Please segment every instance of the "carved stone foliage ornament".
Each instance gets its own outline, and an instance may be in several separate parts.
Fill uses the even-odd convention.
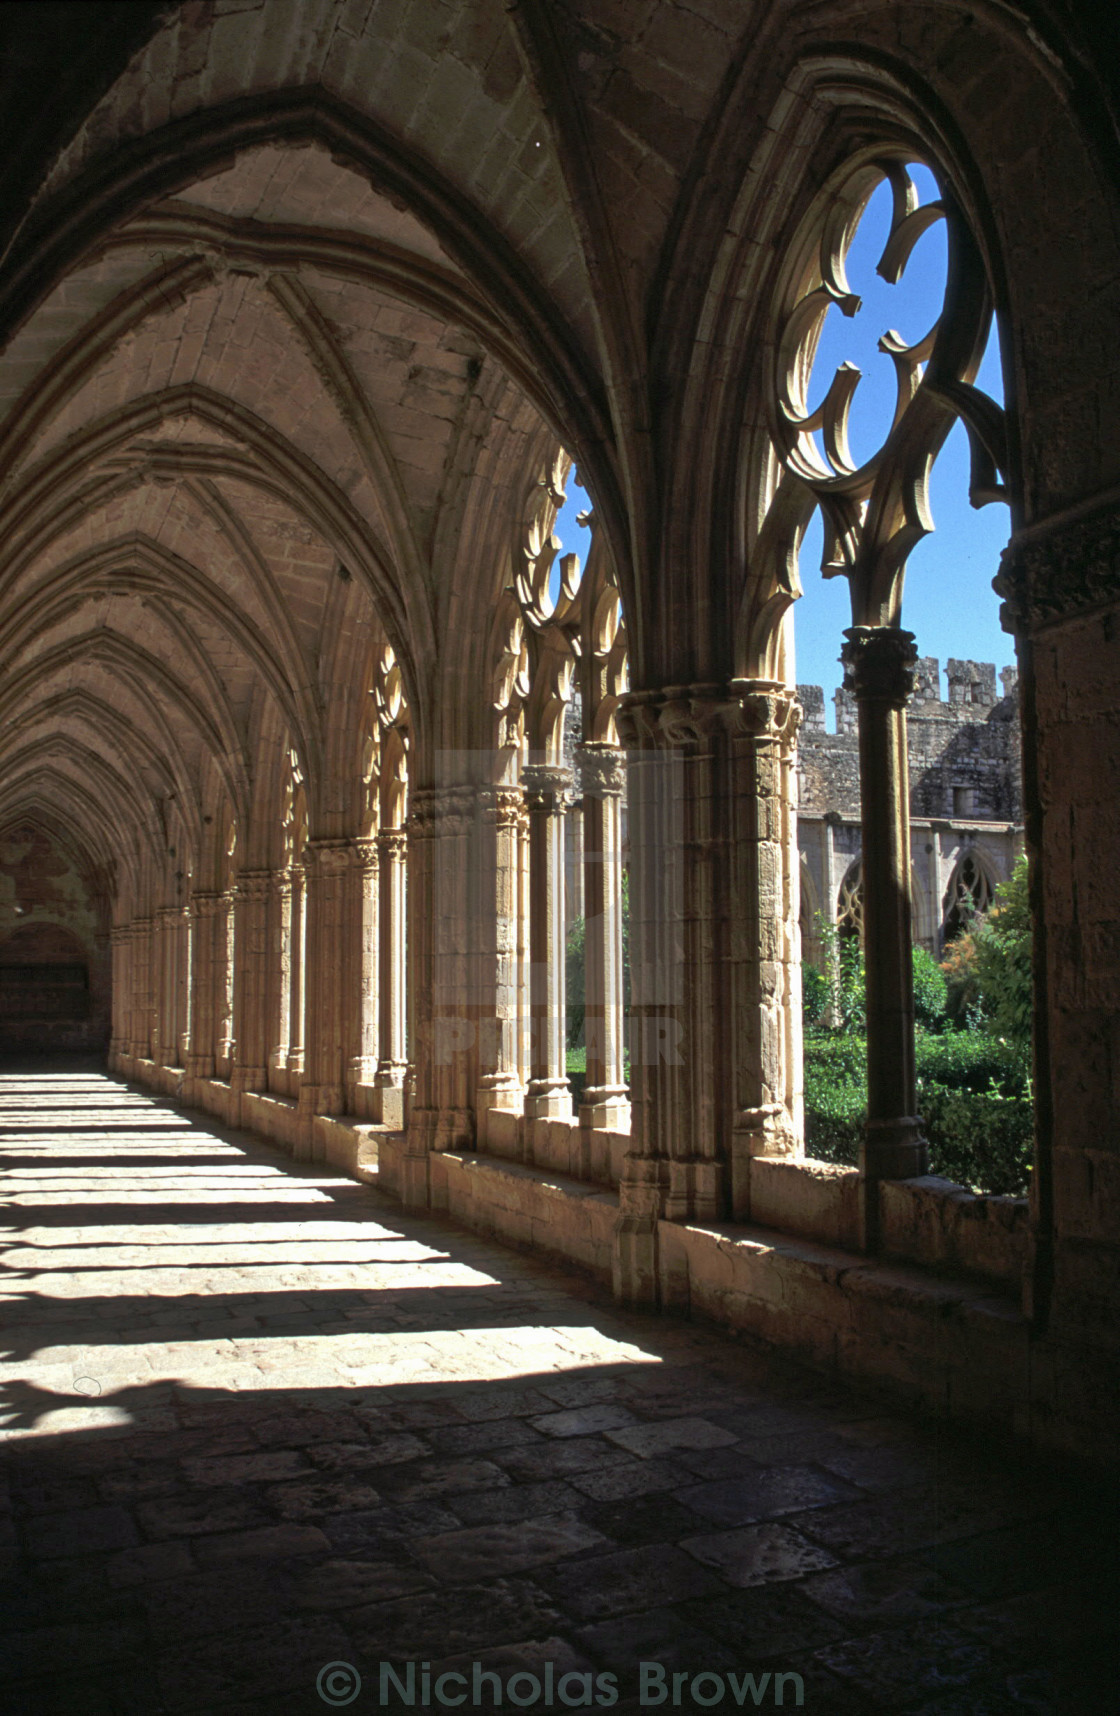
[[[1005,600],[1000,619],[1008,632],[1030,632],[1060,620],[1120,602],[1120,496],[1111,505],[1077,519],[1059,522],[1022,541],[1013,541],[1004,554],[992,588]]]
[[[629,693],[621,702],[618,713],[619,728],[626,744],[633,748],[682,748],[707,744],[719,737],[746,738],[793,744],[804,715],[800,704],[790,690],[775,682],[734,679],[724,685],[704,683],[668,688],[662,691]]]
[[[880,700],[896,708],[903,708],[913,693],[917,677],[918,653],[914,634],[897,628],[859,626],[846,629],[841,658],[844,668],[844,689],[853,692],[859,701]]]

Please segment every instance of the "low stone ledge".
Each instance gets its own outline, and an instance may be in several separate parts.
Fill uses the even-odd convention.
[[[606,1282],[611,1279],[615,1224],[618,1216],[618,1196],[579,1180],[476,1154],[436,1152],[430,1158],[431,1206],[474,1230],[573,1263]]]
[[[859,1238],[858,1169],[805,1158],[797,1159],[757,1156],[750,1163],[751,1222],[839,1247],[857,1247]]]
[[[1022,1282],[1029,1242],[1029,1207],[1026,1199],[975,1194],[944,1178],[926,1176],[903,1181],[883,1182],[880,1188],[880,1216],[883,1247],[887,1255],[931,1267],[981,1276],[1013,1288]]]
[[[795,1352],[825,1369],[865,1379],[944,1415],[991,1422],[1013,1430],[1031,1395],[1029,1328],[1015,1301],[963,1279],[950,1280],[752,1227],[698,1227],[661,1221],[658,1234],[661,1274],[668,1306],[744,1330]]]
[[[312,1159],[328,1162],[357,1181],[377,1183],[380,1140],[386,1130],[379,1123],[363,1122],[354,1118],[317,1115],[312,1118]]]

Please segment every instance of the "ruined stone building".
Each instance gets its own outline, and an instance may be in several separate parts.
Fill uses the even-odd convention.
[[[1116,1447],[1112,1374],[1120,1325],[1120,660],[1120,114],[1114,21],[1072,0],[521,0],[192,0],[191,4],[7,6],[0,178],[0,1027],[7,1050],[103,1044],[114,1073],[281,1144],[296,1160],[343,1164],[401,1201],[591,1270],[625,1305],[683,1310],[743,1329],[846,1377],[882,1379],[935,1410],[1069,1450]],[[970,1199],[930,1179],[914,1089],[910,941],[943,935],[954,878],[970,854],[994,882],[1023,825],[1036,933],[1036,1156],[1030,1202]],[[971,437],[973,501],[1009,509],[999,588],[1018,657],[1018,707],[983,665],[951,664],[947,707],[906,626],[905,558],[929,528],[928,468],[958,419]],[[843,884],[858,854],[867,963],[870,1116],[861,1168],[816,1171],[802,1154],[799,914]],[[874,454],[856,458],[846,428],[859,371],[813,372],[822,319],[859,315],[844,259],[866,202],[885,184],[892,211],[880,272],[899,280],[934,224],[948,232],[949,277],[939,321],[913,345],[883,329],[898,396]],[[790,681],[803,532],[820,511],[826,568],[852,589],[838,735]],[[565,712],[577,690],[587,975],[588,1083],[574,1109],[563,1060]],[[557,553],[550,537],[573,461],[594,508],[587,564]],[[629,1082],[624,1069],[620,908],[626,778],[633,971]],[[996,318],[1007,405],[975,385]]]
[[[1023,848],[1021,759],[1016,669],[1002,670],[1002,695],[997,695],[994,665],[950,658],[947,665],[949,700],[941,701],[939,661],[919,658],[906,726],[910,791],[910,879],[912,936],[937,958],[971,914],[984,912]],[[800,921],[803,959],[818,955],[817,916],[850,932],[862,929],[860,780],[857,700],[843,687],[835,693],[835,732],[826,731],[823,692],[819,686],[799,685],[796,691],[804,713],[798,744],[798,845],[800,856]]]

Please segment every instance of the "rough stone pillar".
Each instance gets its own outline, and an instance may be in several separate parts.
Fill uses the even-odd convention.
[[[545,764],[528,764],[521,771],[529,817],[530,867],[530,1006],[531,1040],[530,1079],[524,1107],[527,1118],[572,1116],[571,1092],[566,1073],[565,1008],[564,831],[566,809],[564,795],[572,786],[570,770]]]
[[[304,1073],[306,1022],[306,872],[302,861],[291,868],[291,926],[289,944],[290,983],[289,990],[287,1072],[286,1086],[289,1095],[297,1094]]]
[[[220,966],[218,955],[219,933],[224,934],[223,897],[215,892],[194,892],[189,907],[192,927],[191,1013],[191,1039],[185,1067],[188,1078],[192,1080],[212,1079],[215,1075],[218,1020],[218,989]]]
[[[178,907],[163,907],[156,913],[154,939],[157,945],[154,961],[158,975],[155,1019],[153,1031],[153,1056],[159,1064],[169,1067],[177,1066],[178,1036],[179,925],[181,915]]]
[[[176,977],[174,1003],[175,1031],[175,1066],[185,1067],[190,1041],[190,1000],[191,984],[192,924],[188,907],[181,905],[175,908],[174,936]]]
[[[792,688],[770,681],[733,680],[719,714],[727,749],[729,921],[727,928],[727,954],[732,987],[731,1052],[735,1090],[735,1111],[731,1126],[729,1212],[737,1220],[751,1219],[750,1168],[755,1157],[790,1157],[801,1153],[803,1136],[801,1064],[802,1042],[799,910],[799,859],[796,834],[796,741],[802,714]]]
[[[237,877],[233,894],[234,928],[234,969],[233,1036],[235,1055],[230,1074],[230,1087],[238,1093],[263,1091],[267,1085],[268,905],[272,882],[270,870],[242,870]]]
[[[910,867],[909,790],[905,707],[916,681],[917,651],[913,634],[896,628],[855,626],[846,630],[842,654],[846,689],[855,694],[858,706],[867,1027],[868,1118],[861,1153],[861,1239],[867,1250],[878,1244],[880,1181],[920,1176],[927,1171],[928,1153],[916,1107]]]
[[[109,1056],[111,1068],[115,1068],[121,1055],[129,1055],[131,1048],[130,1010],[131,1006],[131,926],[118,924],[111,929],[110,938],[112,969],[111,1017],[112,1021]]]
[[[801,712],[791,689],[772,681],[735,681],[630,693],[619,710],[620,730],[631,749],[628,768],[631,863],[631,1150],[624,1162],[615,1266],[616,1293],[632,1303],[655,1303],[660,1293],[656,1226],[661,1219],[711,1222],[749,1214],[750,1162],[760,1154],[794,1155],[799,1147],[798,866],[795,831],[795,740]]]
[[[577,755],[583,806],[583,859],[584,875],[586,1080],[579,1112],[581,1126],[608,1129],[629,1126],[630,1113],[624,1061],[622,890],[622,801],[625,785],[624,754],[618,746],[592,741],[580,746]]]
[[[522,1024],[519,988],[520,839],[527,822],[524,796],[520,788],[495,787],[480,789],[480,831],[479,896],[475,917],[479,938],[476,1001],[478,1020],[478,1068],[475,1105],[480,1144],[485,1142],[485,1115],[489,1109],[523,1110],[524,1094],[519,1062],[519,1032]]]
[[[343,988],[340,1004],[344,1036],[343,1057],[348,1113],[367,1113],[359,1097],[359,1087],[373,1087],[377,1063],[379,990],[379,849],[375,838],[361,838],[350,842],[349,863],[344,873],[343,930],[343,955],[340,974]]]
[[[436,1150],[474,1146],[473,1077],[477,1062],[474,1019],[469,1004],[469,970],[470,844],[477,799],[475,786],[415,790],[408,820],[409,995],[414,1093],[408,1109],[406,1142],[401,1158],[401,1198],[406,1207],[426,1207],[429,1200],[429,1157]]]
[[[345,991],[342,976],[346,963],[346,874],[352,862],[351,842],[345,838],[308,840],[304,852],[306,929],[305,934],[306,983],[305,1006],[304,1073],[299,1089],[299,1106],[309,1123],[315,1114],[336,1115],[344,1112],[345,1090],[343,996]]]
[[[152,914],[149,950],[150,972],[149,998],[150,1002],[149,1050],[151,1058],[156,1065],[164,1064],[164,1037],[169,1028],[167,1014],[168,951],[166,944],[166,931],[165,908],[159,908]]]
[[[1035,1161],[1030,1188],[1033,1251],[1025,1282],[1025,1308],[1039,1331],[1048,1327],[1067,1348],[1082,1348],[1078,1357],[1052,1358],[1055,1395],[1063,1397],[1071,1419],[1097,1423],[1102,1440],[1115,1430],[1114,1378],[1120,1326],[1120,932],[1120,550],[1120,505],[1113,495],[1107,502],[1018,532],[1005,553],[995,588],[1004,598],[1003,625],[1016,636],[1023,740],[1023,784],[1033,941]]]
[[[150,1057],[153,1004],[152,985],[152,934],[153,922],[149,916],[133,919],[132,930],[132,1012],[130,1053],[136,1060]]]
[[[378,1117],[382,1123],[399,1129],[404,1123],[403,1098],[407,1063],[405,1049],[405,937],[407,836],[403,828],[381,830],[378,835],[380,904],[379,923],[379,960],[378,1061],[374,1082],[380,1093]]]
[[[265,1004],[266,1022],[267,1086],[269,1090],[286,1093],[288,1088],[287,1061],[290,1044],[292,908],[292,874],[288,868],[270,871],[267,910],[267,959]]]
[[[218,903],[214,932],[215,1025],[215,1077],[229,1080],[236,1050],[234,1037],[233,994],[235,975],[233,896],[229,891],[217,895]]]

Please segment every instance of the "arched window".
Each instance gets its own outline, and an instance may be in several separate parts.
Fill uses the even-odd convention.
[[[991,905],[994,894],[994,884],[988,871],[974,850],[963,855],[954,869],[945,897],[944,925],[943,936],[946,944],[956,939],[976,918],[985,914]]]

